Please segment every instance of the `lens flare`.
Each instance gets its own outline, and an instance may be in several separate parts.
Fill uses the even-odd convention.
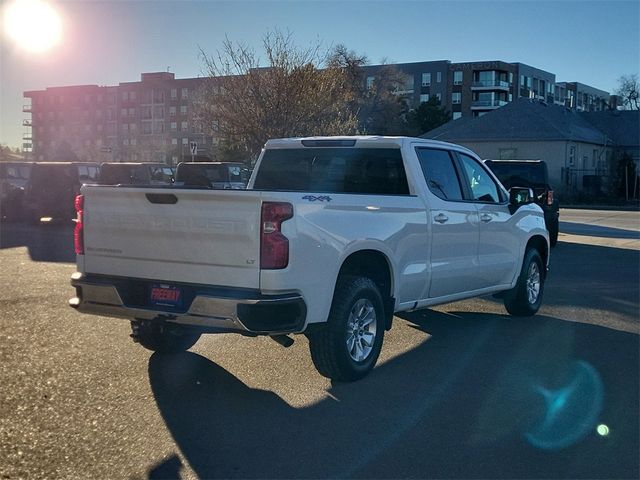
[[[49,50],[60,42],[62,35],[62,24],[60,16],[49,3],[41,0],[15,0],[4,7],[4,30],[7,36],[19,47],[32,53],[41,53]]]

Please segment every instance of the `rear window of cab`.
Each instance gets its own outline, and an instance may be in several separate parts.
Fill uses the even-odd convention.
[[[298,148],[265,150],[253,187],[257,190],[314,192],[325,193],[380,194],[387,195],[410,195],[400,149],[387,148]]]

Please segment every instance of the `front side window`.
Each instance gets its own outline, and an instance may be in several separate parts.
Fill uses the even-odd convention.
[[[497,203],[501,201],[501,196],[497,185],[486,169],[477,161],[473,158],[467,155],[459,153],[458,156],[462,165],[466,178],[469,193],[471,196],[470,200],[491,203]]]
[[[416,151],[418,158],[427,186],[432,193],[443,200],[462,200],[463,198],[459,178],[453,163],[453,159],[448,151],[444,150],[418,147]]]
[[[409,195],[409,190],[400,149],[382,148],[328,148],[303,148],[266,150],[253,188],[261,190],[370,194]]]

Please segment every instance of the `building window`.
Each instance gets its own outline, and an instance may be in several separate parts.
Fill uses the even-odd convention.
[[[135,108],[129,108],[128,111],[128,115],[132,117],[135,116]]]
[[[130,143],[128,138],[125,138],[123,141],[123,145],[128,146],[129,144]]]
[[[181,105],[180,110],[181,115],[186,115],[187,113],[187,106],[182,106]]]
[[[154,108],[154,118],[157,119],[163,119],[164,117],[164,113],[165,111],[163,106],[157,106],[155,107]]]
[[[375,77],[373,76],[368,76],[366,80],[366,88],[368,89],[372,89],[374,85],[375,79]]]
[[[164,91],[160,90],[154,90],[153,93],[154,103],[164,103],[165,96],[164,95]]]
[[[122,125],[122,131],[124,132],[128,132],[129,130],[129,124],[125,124],[127,123],[123,124]]]
[[[435,96],[436,94],[436,99],[437,99],[440,104],[442,99],[441,97],[441,93],[436,93]]]
[[[129,93],[129,97],[130,101],[135,101],[136,99],[136,92],[134,91],[130,92]]]
[[[172,90],[171,88],[171,99],[175,100],[176,98],[177,100],[177,89],[173,88]]]
[[[429,86],[431,83],[431,73],[422,73],[422,86]]]
[[[170,116],[175,116],[176,114],[176,108],[175,106],[171,106],[169,112]]]
[[[517,158],[517,149],[513,148],[501,148],[503,149],[499,149],[499,159],[502,160],[513,160]]]
[[[141,110],[141,118],[144,119],[151,119],[152,117],[152,108],[147,106],[148,107],[141,107],[140,112]]]
[[[172,131],[176,131],[177,129],[177,122],[171,122],[170,124],[170,128]]]
[[[569,151],[569,156],[568,160],[569,162],[569,166],[574,166],[575,164],[576,147],[574,146],[570,146]]]
[[[154,133],[158,134],[160,133],[164,133],[165,129],[165,126],[164,122],[154,122]]]
[[[130,138],[130,144],[134,146],[137,145],[137,141],[136,138],[132,138],[131,140]]]
[[[181,123],[181,131],[187,131],[188,129],[188,122],[184,121],[182,122]]]
[[[152,132],[152,122],[143,122],[142,125],[142,134],[151,134]]]
[[[461,102],[461,93],[459,92],[455,92],[453,93],[452,94],[452,104],[460,104]]]
[[[189,143],[189,139],[187,138],[182,138],[182,145],[188,145]]]
[[[462,112],[453,112],[453,120],[456,120],[462,117]]]
[[[442,72],[438,71],[440,72],[437,72],[436,77],[436,81],[437,83],[441,83],[442,79]]]
[[[463,72],[461,71],[454,71],[454,76],[453,81],[454,85],[461,85],[462,83]]]
[[[128,92],[124,91],[126,92],[122,92],[122,100],[124,101],[128,101],[129,99],[129,92]]]
[[[171,144],[173,145],[177,145],[178,143],[178,139],[176,138],[172,138],[171,140]]]
[[[121,116],[126,117],[128,112],[129,111],[125,108],[122,108],[121,111]]]
[[[137,128],[135,123],[131,123],[130,125],[129,123],[129,129],[131,132],[135,132],[136,128]]]
[[[181,97],[183,100],[188,98],[188,89],[186,88],[182,88],[181,91]]]
[[[424,103],[429,101],[430,95],[428,94],[421,94],[420,97],[420,103]]]

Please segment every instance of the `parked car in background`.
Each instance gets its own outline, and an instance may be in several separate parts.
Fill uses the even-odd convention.
[[[489,167],[508,190],[514,187],[527,187],[532,188],[535,194],[535,202],[543,209],[546,227],[549,232],[551,246],[556,246],[559,232],[559,203],[548,180],[548,169],[546,163],[540,160],[485,160],[485,164]]]
[[[35,162],[32,167],[29,179],[25,187],[24,202],[25,217],[32,223],[39,223],[41,219],[45,217],[57,220],[70,221],[74,216],[74,197],[79,193],[81,185],[95,183],[98,177],[99,164],[87,162]]]
[[[249,171],[243,163],[233,162],[182,162],[178,164],[176,175],[176,182],[186,186],[203,186],[218,189],[245,189],[250,175]]]
[[[31,162],[2,162],[0,165],[0,217],[4,220],[13,221],[19,219],[23,213],[24,189],[28,181],[30,175],[32,164]]]
[[[105,162],[100,165],[99,183],[105,185],[116,185],[120,184],[124,185],[128,184],[133,185],[156,185],[169,184],[173,183],[174,177],[174,171],[170,166],[160,163],[128,162]]]

